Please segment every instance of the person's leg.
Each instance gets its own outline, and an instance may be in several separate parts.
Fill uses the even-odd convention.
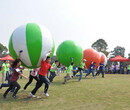
[[[31,84],[33,80],[33,76],[30,75],[29,78],[29,80],[27,84],[25,85],[24,90],[26,90],[26,88],[27,88],[29,84]]]
[[[85,78],[92,72],[89,70],[88,71],[85,76]]]
[[[18,82],[14,81],[13,84],[14,88],[15,86],[16,88],[12,96],[14,97],[14,95],[15,97],[18,91],[21,87]]]
[[[67,80],[67,75],[66,77],[65,75],[63,84],[65,84]]]
[[[100,74],[100,70],[98,70],[95,76],[99,75]]]
[[[34,95],[35,95],[35,94],[40,87],[42,86],[43,82],[43,76],[41,75],[39,75],[39,80],[36,84],[35,88],[33,89],[31,93]]]
[[[38,83],[39,80],[37,76],[36,76],[34,77],[33,77]]]
[[[11,83],[9,87],[5,92],[3,96],[5,99],[6,97],[6,96],[11,89],[13,88],[13,84]]]
[[[80,70],[80,74],[79,81],[81,81],[83,73],[83,70]]]
[[[74,78],[75,76],[79,71],[79,69],[73,73]]]
[[[9,78],[9,72],[7,70],[6,75],[5,81],[6,80],[10,79]]]
[[[94,79],[95,79],[94,70],[91,71]]]
[[[15,86],[13,86],[11,90],[12,94],[15,90]]]
[[[52,78],[51,83],[56,75],[55,72],[52,73]]]
[[[102,76],[103,79],[104,77],[104,72],[105,71],[101,70]]]
[[[9,87],[9,84],[3,83],[1,84],[1,88],[4,87]]]
[[[50,74],[49,78],[50,82],[52,82],[53,74],[53,72],[50,72]]]
[[[49,83],[45,76],[43,76],[43,81],[45,84],[44,93],[47,93],[49,87]]]
[[[4,83],[5,79],[5,73],[2,73],[2,83]]]

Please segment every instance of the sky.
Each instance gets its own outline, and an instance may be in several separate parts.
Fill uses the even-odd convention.
[[[126,51],[125,54],[126,58],[130,52],[129,45],[130,47],[130,0],[0,0],[0,33],[0,43],[8,47],[8,45],[9,39],[12,33],[17,27],[26,23],[28,23],[32,22],[40,24],[48,28],[50,31],[54,39],[56,48],[64,41],[67,40],[73,40],[79,44],[84,49],[90,48],[92,44],[92,43],[101,38],[105,40],[108,44],[108,51],[109,51],[113,50],[116,46],[120,46],[125,47]]]

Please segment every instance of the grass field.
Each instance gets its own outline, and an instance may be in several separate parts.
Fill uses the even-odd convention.
[[[38,99],[39,98],[31,98],[29,94],[29,93],[34,87],[36,82],[35,81],[29,86],[28,87],[26,91],[23,91],[23,87],[27,81],[26,79],[21,79],[17,82],[19,82],[21,86],[21,88],[17,95],[19,99],[14,99],[11,97],[11,93],[9,93],[6,99],[2,99],[4,98],[2,97],[4,92],[7,88],[2,88],[0,91],[0,110],[130,110],[130,76],[128,75],[112,75],[114,74],[109,75],[105,75],[105,79],[101,78],[101,76],[97,76],[96,79],[92,79],[92,76],[89,76],[87,80],[83,78],[81,82],[78,82],[78,79],[72,79],[69,81],[64,85],[62,84],[63,80],[63,78],[65,74],[60,74],[62,75],[55,77],[54,82],[50,84],[50,87],[48,92],[50,96],[48,97],[43,96],[43,91],[44,85],[38,91],[36,95],[37,96],[38,96],[42,95],[42,98]],[[25,75],[28,76],[28,71],[24,72]]]

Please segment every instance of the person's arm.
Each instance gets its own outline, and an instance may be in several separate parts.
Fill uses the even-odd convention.
[[[52,67],[50,69],[54,70],[58,67],[56,66]]]
[[[22,74],[19,75],[23,77],[23,78],[28,79],[28,77],[27,77]]]
[[[87,69],[86,64],[85,64],[84,68]]]
[[[57,66],[52,67],[51,65],[50,69],[55,70],[58,66],[58,64],[55,65]]]
[[[48,55],[49,57],[52,52],[50,51],[49,51],[44,57],[43,55],[43,61],[45,61]]]

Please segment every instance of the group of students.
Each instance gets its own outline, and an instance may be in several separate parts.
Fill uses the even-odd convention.
[[[22,52],[19,52],[19,57],[13,62],[11,66],[13,69],[12,75],[11,75],[9,79],[9,83],[6,87],[10,86],[9,87],[5,92],[3,96],[5,99],[9,91],[12,91],[10,90],[14,89],[12,97],[16,98],[16,95],[19,89],[21,88],[18,82],[16,81],[20,78],[18,77],[21,76],[26,79],[28,79],[28,81],[26,85],[24,86],[24,90],[26,90],[29,84],[31,84],[34,78],[37,81],[35,87],[30,93],[30,94],[32,97],[36,97],[35,95],[38,90],[42,85],[44,83],[45,85],[44,90],[44,94],[45,96],[49,96],[49,94],[47,93],[49,86],[49,85],[53,80],[56,75],[56,70],[58,66],[59,68],[59,62],[57,59],[51,66],[51,58],[48,56],[51,54],[51,50],[50,52],[46,54],[42,60],[40,68],[30,69],[30,71],[29,78],[25,76],[21,73],[21,69],[20,67],[21,63],[20,56]],[[71,63],[69,67],[67,67],[66,73],[66,77],[65,75],[63,83],[64,84],[69,80],[72,78],[80,76],[79,77],[79,83],[81,80],[83,75],[84,69],[86,69],[85,63],[86,61],[87,60],[83,59],[78,66],[78,69],[73,70],[74,63],[73,60],[73,58],[71,58]],[[95,68],[95,62],[92,62],[89,69],[88,70],[87,74],[84,76],[86,77],[91,73],[93,74],[93,78],[95,78],[94,72]],[[101,72],[103,75],[103,71],[102,73],[101,68],[103,68],[103,64],[100,64],[101,67],[100,68],[98,74]],[[46,76],[49,69],[50,73],[50,75],[48,79],[47,78]],[[73,75],[71,77],[71,72],[73,71]],[[81,74],[77,75],[75,75],[79,72]],[[49,81],[47,80],[49,79]]]
[[[66,73],[66,77],[65,75],[64,80],[63,84],[64,84],[68,81],[66,80],[70,80],[72,78],[79,77],[78,81],[80,82],[82,78],[84,71],[86,73],[85,78],[86,78],[91,72],[94,80],[96,78],[94,77],[98,75],[101,73],[102,74],[102,78],[104,78],[104,62],[102,62],[100,63],[98,68],[97,71],[96,75],[95,74],[96,67],[96,63],[95,62],[91,62],[91,64],[88,70],[85,64],[86,63],[86,59],[83,59],[78,66],[79,67],[74,67],[73,68],[74,64],[72,59],[71,65],[67,68]],[[71,74],[71,71],[73,71],[73,75],[71,76],[70,72]],[[75,75],[79,72],[81,74],[77,75]]]

